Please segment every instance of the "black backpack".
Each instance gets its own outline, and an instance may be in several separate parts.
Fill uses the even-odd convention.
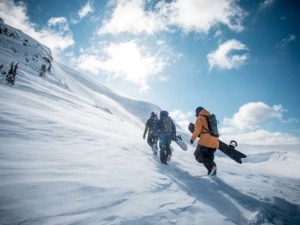
[[[171,133],[173,132],[172,121],[170,117],[164,117],[166,118],[162,118],[161,120],[163,127],[162,125],[163,129],[163,132],[167,133]]]
[[[208,130],[205,128],[208,132],[206,133],[211,133],[209,134],[215,137],[219,137],[220,135],[218,131],[218,120],[217,120],[215,115],[213,114],[212,114],[209,116],[202,115],[206,117],[208,124]]]

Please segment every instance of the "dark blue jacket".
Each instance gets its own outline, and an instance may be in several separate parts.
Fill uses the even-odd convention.
[[[167,111],[161,111],[160,114],[160,118],[156,123],[154,127],[153,132],[157,134],[159,137],[159,141],[162,142],[168,142],[170,143],[175,136],[176,134],[176,128],[174,123],[170,117]]]

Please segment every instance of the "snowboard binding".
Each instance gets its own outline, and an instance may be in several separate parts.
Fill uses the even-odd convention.
[[[229,146],[231,146],[233,148],[237,147],[238,145],[236,141],[235,140],[231,140]]]
[[[178,139],[182,140],[182,139],[181,135],[177,135],[176,138],[177,139],[178,137]]]

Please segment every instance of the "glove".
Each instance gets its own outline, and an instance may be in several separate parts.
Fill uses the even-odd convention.
[[[193,144],[195,142],[191,139],[190,138],[190,143]]]
[[[188,130],[192,133],[194,133],[194,129],[195,125],[192,123],[191,122],[188,126]]]

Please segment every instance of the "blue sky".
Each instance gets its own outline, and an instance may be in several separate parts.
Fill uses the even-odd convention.
[[[20,29],[51,48],[56,60],[67,64],[122,94],[135,99],[151,102],[170,112],[172,116],[184,129],[189,121],[195,122],[194,111],[196,107],[201,106],[216,114],[220,122],[220,132],[225,137],[235,139],[242,143],[261,144],[300,143],[300,100],[299,96],[300,76],[300,42],[299,3],[295,0],[214,0],[178,0],[174,1],[132,0],[113,0],[109,1],[85,0],[62,1],[56,0],[34,0],[22,1],[0,0],[0,15],[6,23]]]

